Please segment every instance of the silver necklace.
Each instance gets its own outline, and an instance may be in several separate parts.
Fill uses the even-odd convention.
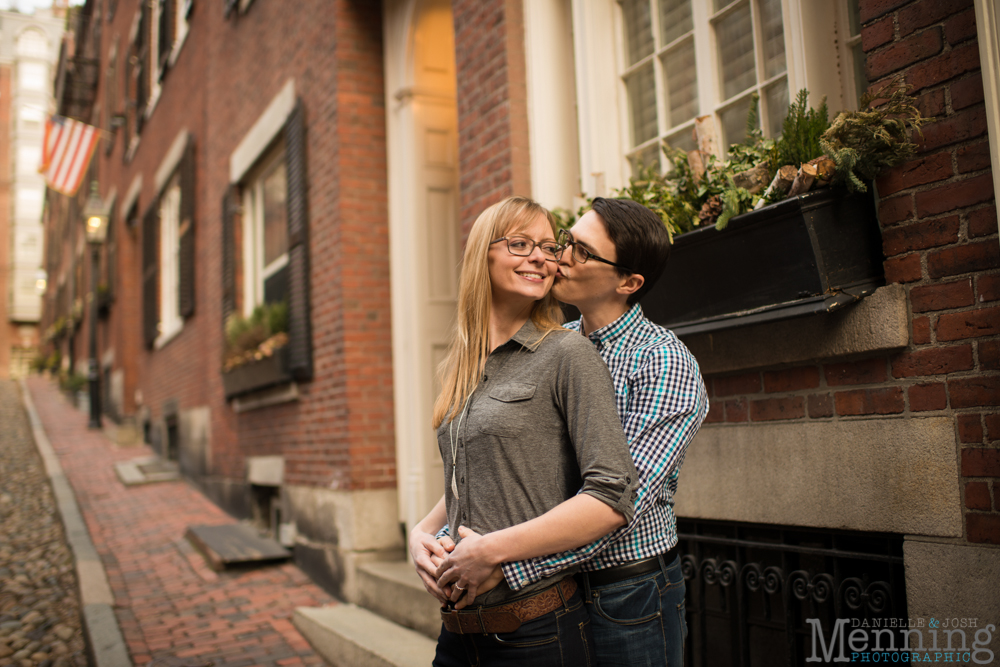
[[[452,468],[451,489],[456,501],[460,498],[456,479],[457,453],[457,446],[454,439],[452,428],[455,425],[453,420],[449,425],[449,432],[450,446],[452,457]],[[472,395],[471,392],[464,405],[458,421],[458,425],[459,437],[461,437],[461,427]]]

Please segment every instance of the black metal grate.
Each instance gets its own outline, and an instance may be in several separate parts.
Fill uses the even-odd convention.
[[[689,667],[752,667],[804,665],[813,652],[813,626],[805,619],[818,619],[825,639],[829,642],[837,619],[849,619],[858,624],[876,619],[907,618],[902,546],[903,536],[683,519],[678,520],[679,542],[687,588],[688,636],[685,661]],[[900,651],[898,664],[909,664],[908,654]],[[902,646],[901,637],[896,637],[897,646]]]

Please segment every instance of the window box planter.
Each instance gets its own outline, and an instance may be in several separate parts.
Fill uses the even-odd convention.
[[[681,336],[836,310],[857,301],[884,284],[882,241],[872,193],[847,194],[844,190],[826,188],[798,196],[733,218],[727,230],[702,229],[677,236],[663,275],[641,302],[646,316]]]
[[[244,364],[222,374],[225,395],[227,400],[231,398],[274,386],[291,382],[293,379],[289,364],[288,345],[275,350],[272,356]]]

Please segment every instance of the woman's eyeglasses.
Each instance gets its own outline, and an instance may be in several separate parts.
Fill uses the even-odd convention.
[[[574,239],[571,233],[566,230],[560,230],[559,235],[559,245],[560,249],[558,253],[557,259],[561,259],[563,251],[567,248],[572,248],[572,256],[575,261],[582,264],[592,259],[617,268],[630,273],[635,272],[624,266],[603,258],[590,251]]]
[[[492,245],[501,241],[506,241],[508,252],[513,255],[525,257],[531,255],[536,247],[540,248],[547,261],[558,261],[563,247],[555,241],[549,240],[538,242],[526,237],[514,235],[516,236],[502,237],[491,242]]]

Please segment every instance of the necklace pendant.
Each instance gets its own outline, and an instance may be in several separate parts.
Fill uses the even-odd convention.
[[[451,481],[451,490],[456,500],[459,498],[459,493],[457,484],[456,479],[456,473],[453,465],[453,473]]]

